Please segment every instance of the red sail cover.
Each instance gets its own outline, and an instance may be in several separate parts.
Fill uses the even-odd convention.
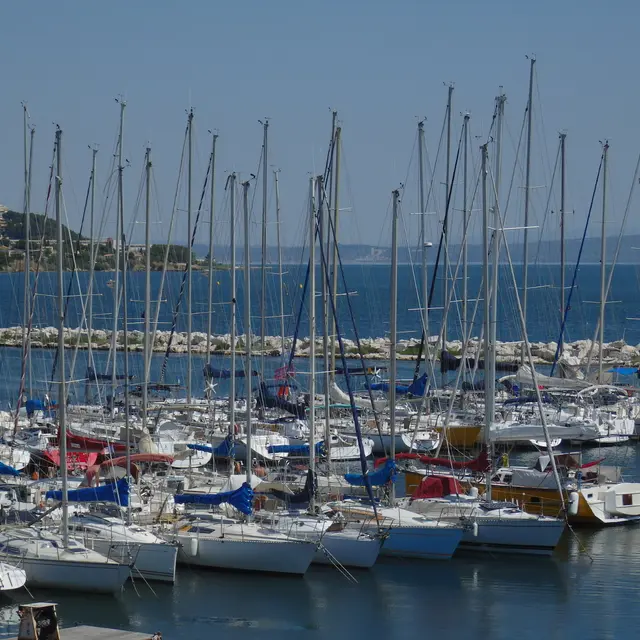
[[[395,456],[396,460],[409,459],[414,460],[418,460],[424,464],[437,466],[441,466],[456,469],[464,469],[477,472],[485,472],[491,469],[490,461],[486,450],[482,450],[476,459],[465,461],[457,461],[446,458],[431,457],[419,454],[411,453],[400,453]],[[387,458],[376,459],[375,466],[378,467],[385,462]]]
[[[451,476],[443,476],[431,475],[425,477],[412,494],[412,499],[441,498],[448,495],[460,495],[465,493],[457,479]]]
[[[67,454],[67,469],[69,472],[73,472],[77,470],[84,471],[90,466],[94,464],[98,455],[97,453],[90,453],[73,451],[69,451]],[[44,459],[52,463],[57,467],[60,467],[60,452],[58,448],[49,447],[40,454]]]

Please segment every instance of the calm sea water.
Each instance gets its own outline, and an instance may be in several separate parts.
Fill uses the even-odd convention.
[[[241,575],[180,568],[176,586],[153,585],[153,593],[140,581],[117,597],[36,591],[35,600],[56,600],[64,625],[81,623],[152,632],[160,629],[167,640],[200,638],[243,639],[307,638],[321,640],[362,637],[391,639],[412,637],[521,639],[558,638],[604,639],[640,637],[640,610],[637,599],[640,576],[640,526],[630,526],[611,529],[567,532],[553,558],[462,556],[448,562],[382,561],[370,571],[355,572],[357,584],[349,583],[334,570],[314,566],[304,578]],[[361,336],[381,336],[388,330],[388,266],[351,266],[346,269],[356,325]],[[621,301],[608,306],[606,339],[625,337],[630,344],[640,342],[640,324],[626,319],[639,315],[636,306],[638,283],[635,267],[621,266],[617,269],[610,299]],[[529,330],[532,340],[557,339],[558,291],[551,286],[557,279],[556,267],[533,268],[531,277],[543,287],[530,292]],[[568,325],[568,339],[588,337],[594,332],[598,306],[587,303],[599,296],[598,266],[582,267]],[[6,302],[0,308],[0,325],[9,326],[21,323],[22,285],[19,276],[0,275],[0,294]],[[407,310],[418,306],[410,267],[401,267],[399,330],[417,338],[416,313]],[[0,387],[0,404],[14,404],[19,381],[20,357],[18,349],[1,349],[0,356],[3,378]],[[640,480],[640,459],[636,444],[588,453],[595,458],[605,454],[609,462],[621,465],[627,478]],[[505,284],[501,291],[499,338],[518,339],[513,290]],[[288,336],[292,333],[304,274],[300,269],[288,267],[286,300]],[[111,274],[99,274],[96,307],[102,315],[95,324],[109,329],[113,292],[105,285]],[[45,388],[54,353],[35,349],[33,360],[34,388]],[[182,276],[172,273],[160,320],[168,327]],[[130,317],[141,318],[142,275],[130,274]],[[44,296],[37,301],[37,324],[54,325],[53,300]],[[170,356],[167,373],[168,381],[184,381],[186,358]],[[194,276],[194,300],[204,309],[208,280],[200,274]],[[228,306],[216,306],[215,332],[228,332]],[[277,315],[278,298],[270,275],[266,314]],[[221,303],[228,291],[229,273],[218,272],[215,282]],[[69,326],[78,326],[81,313],[78,297],[70,299]],[[25,593],[3,598],[7,615],[17,602],[32,601]],[[340,312],[345,335],[353,336],[344,296]],[[475,299],[480,272],[475,266],[470,272],[470,292]],[[40,291],[48,295],[54,292],[53,278],[45,273]],[[253,315],[259,317],[259,277],[255,277]],[[86,354],[79,353],[75,376],[83,377]],[[205,315],[199,312],[193,317],[194,331],[205,327]],[[279,319],[267,322],[267,333],[279,334]],[[523,453],[513,460],[531,464],[534,454]],[[132,354],[132,373],[140,372],[140,357]],[[205,358],[195,358],[193,372],[198,376]],[[411,375],[411,363],[402,363],[400,375]],[[15,625],[0,625],[5,636],[15,632]],[[99,353],[98,368],[106,368],[106,353]],[[154,356],[154,376],[160,371],[161,356]],[[456,318],[451,321],[450,337],[457,336]],[[279,359],[269,359],[266,368],[276,367]],[[185,328],[183,315],[179,316],[178,329]]]

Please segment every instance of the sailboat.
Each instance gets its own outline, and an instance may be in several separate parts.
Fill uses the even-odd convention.
[[[24,569],[28,585],[35,586],[103,592],[114,592],[119,590],[130,575],[129,565],[119,563],[85,547],[69,537],[67,467],[64,463],[61,467],[62,485],[61,497],[62,519],[62,535],[37,527],[6,528],[0,534],[0,551],[5,555],[9,563]],[[57,163],[55,192],[57,235],[58,309],[59,313],[58,334],[59,369],[59,388],[58,417],[60,428],[60,458],[65,461],[67,452],[66,439],[66,387],[64,349],[64,274],[63,270],[64,242],[61,203],[62,160],[61,156],[62,130],[56,129],[56,157]]]
[[[473,468],[480,473],[486,473],[485,496],[480,499],[476,488],[468,496],[453,475],[435,475],[424,472],[423,479],[411,497],[404,500],[404,506],[414,512],[451,521],[462,519],[473,526],[465,532],[460,547],[474,550],[545,554],[551,554],[559,542],[565,527],[565,520],[539,515],[535,515],[524,512],[514,503],[498,503],[493,501],[491,463],[485,452],[484,459],[479,458],[473,463],[448,463],[450,468],[456,467],[468,471]],[[501,231],[499,205],[497,198],[494,204],[494,243],[492,249],[493,270],[489,271],[489,223],[487,190],[488,156],[487,145],[483,145],[482,150],[483,267],[484,298],[487,302],[484,307],[485,397],[485,417],[484,432],[486,447],[492,452],[495,417],[495,385],[496,329],[495,315],[497,310],[499,241]],[[501,127],[504,95],[496,97],[496,106],[498,114],[498,132]],[[423,457],[423,462],[433,465],[447,466],[447,460]],[[550,440],[543,414],[541,420],[545,438]],[[526,346],[528,340],[523,322],[523,332]]]
[[[304,574],[310,565],[316,550],[316,543],[291,537],[281,532],[247,520],[238,520],[222,513],[196,513],[186,515],[165,537],[183,545],[177,561],[187,564],[214,568],[277,573]],[[246,482],[236,490],[218,493],[198,493],[176,494],[176,504],[217,506],[229,504],[246,517],[251,516],[253,499],[252,480],[252,417],[250,409],[252,402],[252,387],[246,384],[247,406],[245,430],[246,468]],[[244,298],[244,320],[246,336],[245,357],[245,373],[251,371],[252,359],[250,302],[251,296],[249,213],[248,196],[249,184],[248,180],[243,186],[245,277]]]
[[[380,484],[389,484],[391,488],[390,506],[376,506],[351,500],[338,501],[328,504],[331,508],[342,513],[353,526],[360,527],[364,532],[375,533],[384,532],[386,537],[382,549],[382,556],[389,556],[428,559],[450,559],[457,549],[465,531],[461,524],[432,519],[403,508],[395,502],[395,444],[396,416],[395,411],[397,368],[396,354],[397,330],[397,234],[399,191],[394,189],[393,196],[392,244],[390,319],[390,357],[389,380],[390,432],[390,454],[387,463],[374,479],[371,474],[346,474],[345,478],[351,485]]]

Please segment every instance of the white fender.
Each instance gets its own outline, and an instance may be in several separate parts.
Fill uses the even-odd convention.
[[[568,514],[571,516],[575,516],[578,514],[579,502],[579,495],[577,491],[572,491],[569,495]]]
[[[191,557],[196,557],[198,554],[199,541],[197,537],[191,537],[189,543],[189,552]]]

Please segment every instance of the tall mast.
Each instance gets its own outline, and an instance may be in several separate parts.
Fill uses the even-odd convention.
[[[495,150],[495,166],[493,183],[495,194],[493,192],[494,210],[499,210],[499,202],[501,182],[502,156],[502,143],[504,116],[504,105],[506,101],[506,96],[500,86],[500,93],[496,98],[496,127]]]
[[[27,138],[29,116],[26,103],[22,103],[23,109],[23,140],[24,162],[24,213],[25,235],[24,266],[24,294],[22,334],[23,342],[23,356],[25,360],[22,366],[25,373],[30,365],[30,338],[28,328],[31,312],[30,239],[30,194],[31,172],[34,129],[30,133],[30,144],[28,148]],[[29,398],[32,394],[32,380],[29,374],[28,379],[28,386]]]
[[[68,498],[67,467],[66,463],[67,451],[66,398],[64,323],[64,237],[62,225],[61,196],[62,174],[61,149],[62,137],[62,130],[58,127],[56,131],[56,157],[57,161],[55,191],[55,202],[57,238],[58,322],[58,355],[59,361],[58,365],[59,379],[58,402],[59,442],[62,482],[62,535],[64,548],[68,548]]]
[[[30,265],[30,255],[31,251],[30,246],[30,221],[32,174],[33,158],[35,127],[31,125],[30,130],[29,157],[28,176],[26,198],[26,208],[27,212],[26,225],[26,231],[27,239],[25,248],[26,256],[28,263],[28,277],[29,287],[31,286]],[[33,396],[33,376],[31,358],[31,341],[30,334],[27,334],[26,364],[26,372],[28,372],[28,385],[29,397]],[[29,305],[29,315],[31,315],[31,308]]]
[[[335,131],[334,154],[334,171],[332,179],[333,188],[333,228],[335,237],[333,239],[332,280],[332,290],[333,304],[331,308],[337,310],[338,255],[338,233],[339,211],[339,187],[340,165],[341,133],[341,126],[336,126]],[[335,342],[337,330],[337,325],[336,318],[333,318],[331,325],[330,367],[330,374],[332,382],[335,378],[335,364],[336,360],[335,349]],[[332,242],[331,225],[328,225],[328,243]],[[328,214],[331,217],[332,213],[330,210]]]
[[[269,123],[267,118],[262,122],[263,128],[263,150],[262,157],[263,161],[262,174],[263,181],[262,208],[261,251],[261,304],[260,302],[261,316],[260,332],[261,340],[261,352],[260,367],[261,379],[264,379],[264,360],[265,338],[266,295],[266,264],[267,242],[267,214],[268,204],[267,200],[268,190],[268,129]]]
[[[213,136],[211,156],[211,172],[210,205],[209,234],[209,257],[208,261],[209,283],[207,313],[207,332],[206,345],[207,361],[211,360],[210,359],[212,326],[213,288],[214,244],[214,221],[215,199],[215,172],[216,146],[218,134],[214,133]]]
[[[280,208],[279,181],[278,177],[280,170],[275,168],[274,172],[276,211],[276,227],[278,251],[278,264],[279,286],[279,307],[280,325],[281,351],[282,359],[284,365],[285,351],[285,334],[284,311],[283,275],[282,254],[280,230]]]
[[[129,392],[128,321],[128,296],[127,275],[128,255],[124,221],[123,188],[123,173],[124,167],[122,163],[122,147],[120,147],[119,154],[118,179],[118,212],[120,221],[122,256],[122,292],[123,314],[123,359],[124,391],[125,432],[126,452],[126,460],[127,482],[131,481],[131,458]],[[131,509],[130,504],[127,509],[127,523],[131,524]]]
[[[315,472],[315,394],[316,390],[315,373],[316,309],[315,304],[316,282],[316,257],[315,253],[316,241],[316,204],[315,199],[316,179],[311,176],[309,187],[309,260],[310,267],[309,272],[309,339],[310,343],[309,358],[310,375],[309,380],[309,415],[308,419],[309,431],[309,470],[313,475]],[[310,508],[313,509],[313,495],[310,499]]]
[[[232,172],[229,178],[229,183],[230,195],[229,199],[230,207],[230,240],[231,262],[231,315],[230,338],[231,353],[230,354],[230,367],[231,373],[230,380],[229,403],[229,434],[233,436],[235,425],[235,396],[236,392],[235,388],[236,378],[236,313],[237,309],[236,304],[236,249],[235,226],[235,216],[236,174]]]
[[[442,341],[442,348],[445,349],[447,340],[447,321],[446,310],[449,297],[449,270],[448,239],[448,222],[445,212],[445,217],[443,223],[444,245],[444,272],[443,307],[445,310],[445,314],[443,318]],[[451,149],[451,126],[452,104],[452,96],[454,88],[452,82],[448,86],[447,115],[447,130],[446,153],[446,186],[445,207],[448,200],[451,188],[450,181]]]
[[[522,284],[523,290],[522,305],[524,318],[526,323],[527,317],[528,285],[528,273],[529,251],[528,241],[529,221],[530,195],[531,156],[532,138],[533,86],[534,70],[536,59],[532,56],[530,60],[529,92],[528,96],[527,113],[527,136],[526,159],[525,188],[524,217],[523,244],[523,251]]]
[[[151,149],[147,146],[145,158],[146,177],[145,194],[145,289],[144,312],[144,371],[142,385],[142,419],[143,433],[146,433],[148,408],[148,386],[150,371],[150,353],[152,345],[150,343],[151,303],[151,253],[150,230],[150,185],[152,164],[151,159]]]
[[[390,347],[389,390],[390,428],[390,452],[389,456],[391,460],[395,460],[396,406],[396,390],[397,368],[396,356],[397,334],[397,236],[399,191],[394,189],[393,198],[392,243],[390,297]],[[391,488],[391,505],[395,504],[395,488],[393,482]]]
[[[561,328],[564,321],[565,303],[565,263],[566,259],[565,254],[565,206],[566,184],[566,133],[560,133],[561,166],[560,225],[560,324]],[[564,332],[561,331],[561,342],[559,346],[559,354],[561,355],[563,351],[563,336]]]
[[[609,146],[608,141],[605,141],[603,149],[602,215],[601,236],[601,258],[600,281],[601,279],[600,302],[599,335],[599,358],[598,383],[602,385],[603,369],[603,355],[604,333],[605,314],[606,298],[606,219],[607,197],[608,152]]]
[[[251,302],[250,245],[249,210],[248,199],[249,181],[242,182],[243,192],[244,234],[244,318],[245,340],[245,377],[247,409],[246,414],[246,441],[246,481],[250,486],[252,471],[252,418],[251,414],[252,398],[252,377],[251,373],[252,365],[251,313],[250,306]],[[235,375],[235,371],[232,371],[232,379]]]
[[[482,154],[482,203],[483,225],[483,270],[484,324],[485,394],[485,416],[484,433],[485,443],[490,444],[491,439],[490,432],[495,413],[494,372],[492,333],[491,328],[491,314],[493,305],[491,297],[491,289],[489,263],[489,215],[487,185],[488,159],[487,144],[481,146]],[[491,475],[489,471],[486,476],[486,500],[491,501]],[[497,229],[496,227],[493,251],[497,250]]]
[[[92,149],[91,189],[90,200],[90,222],[89,239],[90,243],[89,252],[90,260],[87,307],[87,326],[88,348],[88,361],[89,367],[94,367],[93,359],[92,346],[93,316],[93,291],[94,269],[95,260],[97,256],[94,255],[94,233],[95,211],[95,191],[96,169],[96,159],[98,148],[94,145]]]
[[[427,237],[425,203],[424,174],[424,121],[418,122],[418,150],[419,172],[419,209],[421,224],[422,294],[422,323],[426,342],[425,357],[425,363],[428,359],[428,338],[429,334],[428,327],[428,274],[427,251]]]
[[[191,108],[189,112],[188,121],[188,164],[187,207],[187,247],[188,251],[187,258],[187,278],[188,282],[187,291],[187,371],[186,382],[187,404],[190,404],[192,399],[192,347],[191,343],[192,339],[192,251],[191,247],[192,231],[192,147],[193,109]]]
[[[114,284],[113,288],[114,300],[113,324],[111,344],[112,369],[111,388],[111,410],[112,418],[115,414],[115,398],[117,375],[117,360],[116,356],[117,350],[118,319],[119,313],[119,302],[120,298],[119,293],[120,253],[120,237],[122,232],[120,226],[121,220],[119,215],[116,215],[115,261],[114,266]],[[120,97],[117,101],[120,106],[120,118],[118,142],[118,171],[120,172],[123,165],[123,153],[122,149],[123,141],[123,133],[124,111],[127,103]]]
[[[468,229],[470,222],[470,212],[468,209],[468,153],[469,131],[469,122],[470,116],[468,112],[464,116],[464,138],[463,161],[463,235],[462,260],[463,264],[462,309],[463,348],[469,338],[468,315]]]
[[[324,177],[320,174],[317,178],[317,213],[318,243],[320,247],[326,247],[325,259],[321,261],[320,268],[322,288],[323,362],[324,410],[324,448],[327,466],[331,464],[331,418],[330,411],[331,403],[329,390],[330,386],[329,355],[329,336],[330,328],[328,308],[329,304],[329,287],[328,283],[329,267],[329,249],[331,245],[330,234],[330,201],[324,206],[326,193],[324,186]],[[314,286],[315,284],[315,271],[314,273]],[[325,232],[327,236],[325,243]]]

